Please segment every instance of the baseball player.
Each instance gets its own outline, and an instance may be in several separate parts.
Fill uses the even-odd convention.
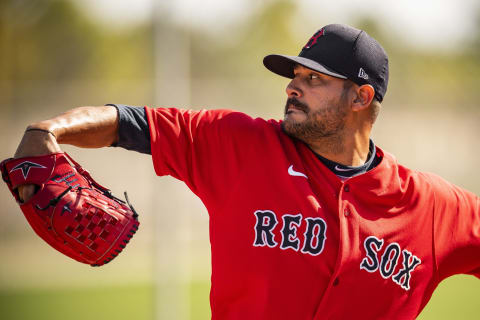
[[[117,146],[151,155],[157,176],[170,175],[184,182],[202,200],[209,212],[212,260],[211,295],[212,319],[414,319],[426,305],[439,282],[452,275],[461,273],[480,276],[480,202],[477,196],[434,175],[411,170],[399,164],[393,156],[374,144],[369,137],[387,89],[389,68],[387,54],[378,42],[365,32],[346,25],[332,24],[322,28],[309,39],[298,56],[268,55],[263,60],[266,69],[291,79],[286,88],[287,99],[282,120],[266,120],[230,110],[205,110],[197,111],[168,108],[133,107],[118,104],[77,108],[51,119],[30,124],[18,148],[14,158],[31,157],[62,152],[58,144],[70,144],[82,147]],[[36,189],[33,184],[24,184],[17,188],[22,202],[28,204]]]

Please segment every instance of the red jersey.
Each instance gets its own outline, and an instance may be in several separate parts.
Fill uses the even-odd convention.
[[[414,319],[420,312],[441,280],[454,274],[465,273],[480,276],[480,220],[479,197],[449,183],[435,175],[418,172],[399,165],[393,156],[377,148],[377,155],[383,159],[374,169],[343,182],[325,166],[305,144],[284,134],[279,121],[254,119],[242,113],[226,110],[201,111],[146,108],[151,137],[151,150],[155,171],[159,176],[170,175],[183,181],[205,204],[210,216],[210,237],[212,257],[212,279],[210,299],[213,319]]]

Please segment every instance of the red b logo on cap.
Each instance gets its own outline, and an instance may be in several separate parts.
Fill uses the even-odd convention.
[[[324,35],[324,28],[321,29],[311,37],[307,43],[303,48],[304,49],[309,49],[314,45],[317,43],[317,39],[321,36]]]

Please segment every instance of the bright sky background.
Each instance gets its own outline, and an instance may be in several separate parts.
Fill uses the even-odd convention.
[[[439,49],[451,49],[469,37],[469,31],[475,26],[475,15],[480,9],[480,1],[476,0],[335,0],[331,1],[313,0],[298,0],[300,7],[300,20],[305,24],[300,29],[309,28],[307,33],[321,26],[315,22],[322,25],[335,22],[347,22],[354,21],[356,17],[369,13],[376,15],[387,31],[392,31],[410,43],[420,47],[426,47],[433,46]],[[179,22],[216,31],[227,28],[242,19],[257,7],[273,0],[143,0],[75,0],[99,19],[113,25],[120,26],[127,25],[151,18],[155,1],[160,6],[162,10],[170,12],[173,19]]]

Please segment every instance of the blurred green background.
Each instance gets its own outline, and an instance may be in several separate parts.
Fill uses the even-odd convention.
[[[475,1],[362,1],[261,1],[247,0],[225,1],[162,1],[0,0],[0,159],[13,155],[25,127],[31,122],[49,117],[76,106],[121,103],[135,105],[219,108],[231,108],[266,118],[282,117],[287,80],[270,74],[260,63],[263,56],[270,53],[297,54],[302,45],[320,26],[335,22],[348,23],[366,30],[383,44],[390,57],[390,84],[374,134],[375,142],[398,157],[400,162],[416,169],[434,172],[478,194],[480,190],[478,175],[479,100],[480,50],[480,5]],[[70,260],[50,248],[35,236],[5,187],[0,188],[0,319],[206,319],[210,317],[209,304],[210,259],[207,214],[201,203],[180,183],[170,178],[155,178],[149,157],[118,149],[82,150],[65,146],[65,150],[91,171],[96,178],[119,195],[126,189],[141,216],[141,229],[127,249],[112,263],[101,268],[91,268]],[[480,307],[477,303],[480,284],[474,277],[456,276],[442,282],[419,319],[479,319]]]

